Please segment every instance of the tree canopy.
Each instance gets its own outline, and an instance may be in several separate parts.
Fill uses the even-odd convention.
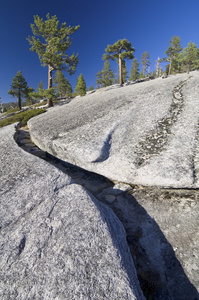
[[[196,43],[189,42],[187,47],[184,48],[182,52],[182,59],[186,68],[187,73],[188,73],[193,70],[197,69],[199,66],[199,50],[195,44]]]
[[[115,76],[113,71],[110,67],[110,62],[107,60],[105,60],[103,70],[99,72],[96,75],[97,79],[96,81],[98,88],[103,87],[109,86],[113,84],[115,80]]]
[[[118,60],[119,66],[119,83],[122,85],[124,82],[122,74],[122,60],[129,59],[133,59],[134,57],[133,53],[135,51],[131,44],[127,39],[122,39],[124,40],[119,40],[112,45],[107,45],[107,47],[105,50],[106,53],[103,56],[103,60],[107,60],[109,59],[114,60]]]
[[[135,58],[132,62],[130,77],[129,79],[131,80],[135,80],[139,78],[139,64],[137,58]]]
[[[77,77],[77,82],[75,90],[76,95],[84,96],[85,95],[87,90],[86,87],[86,85],[82,72],[78,78]]]
[[[169,75],[170,75],[172,71],[172,66],[173,68],[173,71],[175,71],[175,65],[178,54],[182,49],[181,45],[180,44],[180,37],[176,36],[173,36],[170,41],[170,45],[166,51],[165,50],[165,54],[167,54],[169,63]],[[173,66],[172,65],[173,63]]]
[[[76,67],[78,63],[77,55],[73,53],[70,57],[66,52],[72,43],[72,39],[71,35],[79,29],[80,25],[73,27],[69,26],[67,27],[66,23],[62,23],[59,27],[59,21],[56,16],[50,17],[49,12],[46,16],[47,19],[44,21],[42,17],[41,19],[38,15],[34,16],[34,24],[31,25],[33,36],[27,38],[31,46],[30,50],[36,52],[38,55],[42,66],[48,66],[48,89],[52,88],[52,70],[66,70],[71,76],[76,71]],[[48,106],[52,106],[52,101],[48,100]]]
[[[64,75],[61,70],[57,70],[55,78],[53,81],[56,85],[55,87],[58,94],[60,98],[66,96],[71,97],[72,91],[72,87],[68,79],[64,77]]]
[[[21,104],[22,98],[26,95],[27,89],[28,88],[27,83],[23,76],[21,71],[18,71],[15,77],[13,78],[12,83],[8,92],[8,94],[12,95],[12,96],[17,98],[18,100],[18,107],[20,111],[21,109]]]

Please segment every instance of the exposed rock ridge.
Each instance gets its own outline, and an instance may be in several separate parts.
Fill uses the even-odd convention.
[[[194,244],[197,239],[197,209],[199,196],[197,191],[192,190],[170,190],[147,188],[136,189],[132,190],[130,186],[118,183],[114,185],[109,181],[101,176],[87,171],[60,160],[52,156],[47,153],[47,157],[42,157],[64,172],[72,177],[74,181],[84,186],[94,194],[96,198],[110,207],[114,212],[123,224],[126,230],[128,242],[142,288],[146,297],[156,300],[175,298],[195,300],[198,294],[194,287],[190,284],[181,266],[178,261],[178,259],[194,283],[196,287],[199,286],[197,279],[197,272],[198,268],[195,264],[198,256],[198,252]],[[185,229],[183,225],[190,223],[190,216],[195,225]],[[162,223],[160,210],[163,206],[163,214],[167,221]],[[186,222],[180,220],[177,216],[181,216],[186,213]],[[172,248],[160,230],[159,225],[166,236],[172,244]],[[187,240],[186,232],[189,232],[189,236],[192,240],[193,246]],[[172,226],[180,228],[179,232],[176,237],[175,230]],[[136,199],[124,191],[130,190],[131,194],[136,196]],[[188,260],[190,266],[194,266],[193,270],[188,269]],[[151,217],[153,215],[159,226],[154,221]],[[147,214],[143,207],[149,211],[150,215]],[[168,205],[165,211],[164,205]],[[22,147],[22,143],[18,140],[19,143]],[[147,199],[145,203],[143,197]],[[185,231],[185,236],[181,233]],[[143,204],[140,207],[138,203]],[[51,208],[50,214],[54,207]],[[52,226],[50,231],[53,232]],[[168,229],[168,221],[170,225]],[[172,209],[170,211],[170,204]]]
[[[108,207],[97,201],[95,197],[84,188],[76,183],[67,175],[47,162],[26,152],[18,146],[13,139],[15,126],[11,125],[0,129],[0,147],[1,151],[0,162],[0,197],[1,201],[0,206],[0,286],[1,299],[5,300],[14,299],[18,300],[37,299],[72,299],[76,300],[101,299],[119,299],[140,300],[144,298],[138,282],[133,262],[126,242],[124,229],[119,220]],[[34,146],[27,139],[30,149]],[[32,152],[36,154],[36,150]]]
[[[145,139],[137,144],[135,152],[137,156],[135,160],[135,167],[139,168],[148,162],[150,158],[156,155],[165,150],[165,146],[167,145],[169,137],[171,133],[171,128],[177,121],[178,116],[181,112],[184,104],[182,89],[187,82],[187,80],[184,80],[177,85],[173,90],[173,99],[168,112],[169,115],[157,121],[157,125],[155,129],[150,133],[148,133]]]
[[[146,186],[156,186],[168,188],[199,188],[198,181],[199,163],[195,138],[199,112],[197,97],[199,90],[198,86],[199,72],[195,71],[189,74],[180,74],[163,79],[158,79],[124,87],[95,93],[73,100],[68,104],[51,110],[46,114],[37,117],[29,121],[32,140],[42,149],[61,159],[93,172],[100,174],[117,181]]]

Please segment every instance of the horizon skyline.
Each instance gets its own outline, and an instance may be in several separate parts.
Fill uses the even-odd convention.
[[[17,3],[13,0],[3,0],[0,4],[0,23],[1,27],[0,36],[1,46],[0,50],[1,56],[0,93],[2,103],[11,102],[16,102],[17,99],[11,97],[8,93],[12,80],[20,69],[28,85],[36,90],[40,81],[44,82],[44,88],[47,88],[47,67],[42,67],[37,54],[29,50],[30,46],[26,38],[32,35],[30,24],[33,23],[33,16],[38,15],[45,19],[48,12],[51,16],[56,15],[60,23],[66,22],[68,26],[73,26],[80,25],[80,29],[73,34],[73,39],[72,46],[68,49],[67,53],[78,53],[79,62],[75,74],[71,76],[64,72],[64,75],[70,82],[74,91],[77,79],[82,72],[86,83],[87,90],[92,84],[96,89],[96,74],[103,69],[103,63],[102,57],[108,45],[114,44],[117,40],[125,38],[130,42],[135,49],[134,56],[141,64],[141,56],[146,50],[149,53],[150,67],[151,74],[155,69],[155,65],[158,57],[162,58],[166,56],[164,52],[168,49],[170,40],[174,36],[180,36],[182,49],[186,47],[190,41],[199,46],[199,36],[194,28],[199,28],[199,21],[197,17],[199,9],[199,3],[195,0],[191,1],[188,8],[186,4],[179,1],[168,1],[167,8],[172,3],[172,10],[167,18],[168,11],[164,16],[159,12],[167,10],[163,4],[156,0],[149,4],[147,0],[142,1],[142,6],[136,1],[124,0],[121,6],[119,1],[108,1],[102,0],[97,7],[93,8],[93,2],[90,0],[85,3],[81,0],[71,3],[69,1],[57,0],[56,6],[52,0],[34,1],[34,3],[28,3],[24,0],[19,0]],[[114,72],[117,73],[117,63],[110,61],[110,65]],[[132,60],[126,60],[127,71],[129,76]],[[160,66],[164,68],[167,63],[162,63]],[[130,15],[134,12],[133,16]]]

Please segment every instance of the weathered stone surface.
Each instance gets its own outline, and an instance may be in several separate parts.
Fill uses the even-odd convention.
[[[2,300],[13,299],[20,300],[37,299],[144,299],[137,280],[133,263],[125,238],[125,233],[121,224],[109,208],[98,202],[93,195],[76,183],[70,177],[46,162],[26,152],[17,146],[13,138],[15,126],[11,125],[0,129],[0,234],[0,294]]]
[[[75,99],[65,106],[55,108],[44,114],[30,120],[29,125],[33,141],[43,149],[62,159],[115,180],[129,183],[153,186],[182,188],[181,187],[195,188],[199,187],[198,176],[199,165],[198,144],[198,134],[199,104],[198,100],[199,88],[199,73],[196,71],[189,74],[183,74],[172,76],[164,80],[160,78],[155,80],[117,88],[110,87],[103,91]]]

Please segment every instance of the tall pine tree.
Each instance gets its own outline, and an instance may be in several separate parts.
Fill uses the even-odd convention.
[[[135,58],[132,62],[130,77],[129,79],[132,81],[133,81],[139,78],[139,64],[137,59]]]
[[[71,97],[72,91],[72,87],[70,83],[67,78],[65,78],[61,70],[58,70],[56,73],[55,79],[53,81],[56,86],[55,85],[56,91],[57,91],[60,98],[65,96],[70,97]]]
[[[180,37],[176,36],[173,36],[170,41],[170,45],[166,51],[165,52],[166,55],[168,56],[167,61],[169,61],[169,69],[168,73],[169,75],[176,70],[177,58],[179,53],[182,49],[181,45],[180,44]]]
[[[103,60],[111,59],[112,60],[117,60],[119,64],[119,82],[121,86],[124,82],[124,80],[122,74],[122,60],[129,59],[133,59],[134,57],[133,52],[134,54],[134,49],[131,44],[127,39],[122,39],[124,40],[119,40],[112,45],[108,45],[106,49],[105,50],[106,53],[103,56]]]
[[[21,110],[21,106],[22,98],[25,97],[27,89],[27,83],[22,74],[21,71],[18,71],[15,77],[13,78],[12,83],[8,92],[8,94],[12,95],[12,96],[17,98],[18,100],[18,106],[19,110]]]
[[[66,52],[71,45],[72,41],[71,35],[80,28],[78,26],[72,27],[70,26],[66,27],[66,23],[62,23],[59,28],[59,22],[56,16],[50,17],[50,14],[47,14],[46,21],[39,17],[38,15],[34,16],[34,24],[31,25],[33,36],[27,38],[31,46],[30,50],[35,51],[38,55],[42,66],[48,66],[48,89],[52,89],[45,94],[50,95],[48,99],[48,106],[53,106],[52,98],[51,95],[53,95],[52,82],[52,74],[53,70],[66,70],[71,76],[76,71],[76,67],[78,63],[77,55],[73,53],[70,57]]]
[[[82,73],[81,73],[77,80],[77,85],[76,83],[75,91],[76,95],[84,96],[85,95],[87,90],[86,88],[86,84]]]
[[[183,61],[186,68],[187,73],[188,73],[193,70],[198,69],[199,65],[199,50],[195,44],[196,43],[189,42],[187,47],[184,48],[182,52],[183,54]]]
[[[115,80],[115,76],[113,71],[110,67],[110,62],[107,60],[105,60],[103,70],[99,72],[96,75],[97,79],[96,82],[98,87],[104,87],[109,86],[113,84]]]

